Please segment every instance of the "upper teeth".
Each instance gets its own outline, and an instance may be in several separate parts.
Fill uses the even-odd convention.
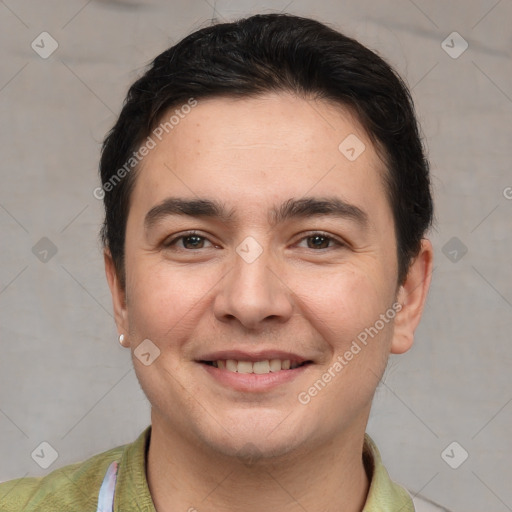
[[[213,365],[221,369],[225,369],[232,372],[245,373],[266,374],[272,372],[297,368],[300,364],[296,363],[291,364],[291,360],[282,360],[278,359],[264,360],[253,362],[240,360],[240,361],[228,359],[229,360],[221,360],[213,361]]]

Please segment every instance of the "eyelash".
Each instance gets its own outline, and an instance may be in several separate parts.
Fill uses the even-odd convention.
[[[335,246],[338,246],[339,248],[346,247],[346,244],[335,238],[331,236],[326,233],[319,231],[314,231],[309,233],[298,241],[301,242],[306,239],[311,238],[315,236],[319,236],[326,239],[330,242],[334,242]],[[164,241],[163,246],[166,248],[170,248],[176,244],[179,240],[194,236],[204,239],[209,241],[208,238],[195,231],[189,231],[178,236],[168,241]],[[326,247],[328,248],[316,249],[310,249],[319,252],[329,249],[331,249],[334,247]],[[180,248],[185,251],[196,251],[193,249]],[[201,248],[196,250],[203,249]]]

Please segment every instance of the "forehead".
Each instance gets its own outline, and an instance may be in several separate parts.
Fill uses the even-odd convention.
[[[173,123],[167,122],[180,106],[163,115],[160,126],[150,136],[156,145],[143,160],[138,173],[131,205],[143,204],[146,209],[157,204],[170,195],[196,197],[216,197],[230,203],[236,210],[259,212],[264,203],[278,204],[279,199],[299,198],[305,196],[332,196],[334,192],[341,198],[362,206],[386,208],[387,203],[383,177],[385,169],[374,148],[358,120],[347,108],[322,100],[305,100],[288,94],[280,93],[254,98],[214,98],[198,101],[196,106],[182,111],[180,116],[174,115]]]

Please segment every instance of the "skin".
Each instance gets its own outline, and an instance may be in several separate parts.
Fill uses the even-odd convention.
[[[151,404],[152,434],[147,463],[147,478],[157,512],[195,509],[201,511],[324,510],[361,511],[370,485],[360,458],[371,402],[390,353],[403,353],[411,347],[429,287],[433,255],[431,243],[425,239],[403,285],[398,287],[395,226],[382,179],[385,168],[359,122],[347,110],[322,100],[312,101],[281,93],[248,99],[218,98],[203,100],[145,157],[133,191],[126,232],[126,289],[122,289],[109,252],[105,251],[106,274],[112,294],[117,327],[133,352],[144,339],[151,339],[161,353],[148,367],[133,357],[136,374]],[[272,349],[291,351],[314,361],[294,379],[264,393],[239,392],[214,380],[196,359],[208,351],[235,348],[243,350]],[[279,225],[269,225],[268,212],[275,204],[303,196],[338,197],[366,212],[368,223],[365,229],[351,219],[324,216],[290,219]],[[168,216],[147,232],[143,220],[148,211],[169,196],[218,199],[234,212],[234,222],[228,225],[218,219]],[[296,399],[299,393],[308,390],[350,346],[359,333],[373,325],[398,300],[403,309],[305,406]],[[355,161],[349,161],[337,147],[350,134],[355,134],[367,147]],[[264,250],[250,265],[236,251],[237,246],[251,235]],[[194,229],[201,238],[198,246],[182,238],[174,246],[164,247],[163,242]],[[321,231],[345,244],[340,246],[322,239],[321,249],[312,244],[311,233]]]

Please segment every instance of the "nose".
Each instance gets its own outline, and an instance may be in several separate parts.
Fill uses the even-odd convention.
[[[274,255],[265,250],[253,261],[246,259],[238,254],[234,254],[232,271],[226,274],[219,284],[219,289],[214,301],[214,314],[219,321],[226,322],[238,322],[248,329],[253,330],[263,330],[275,323],[284,323],[293,315],[293,293],[286,283],[286,279]]]

